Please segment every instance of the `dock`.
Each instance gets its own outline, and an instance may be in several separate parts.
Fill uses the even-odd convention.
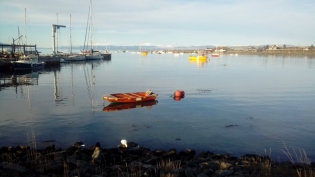
[[[39,55],[38,60],[40,62],[45,62],[46,64],[46,66],[56,66],[60,65],[60,59],[63,58],[59,56],[47,55]]]
[[[104,60],[111,60],[111,53],[105,53],[103,54],[102,55]]]

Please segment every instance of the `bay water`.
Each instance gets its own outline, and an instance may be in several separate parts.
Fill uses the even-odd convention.
[[[222,55],[217,58],[209,57],[206,62],[188,61],[189,53],[177,56],[173,54],[150,54],[143,56],[129,52],[123,53],[117,53],[113,52],[111,60],[103,60],[63,63],[59,66],[38,71],[19,73],[1,73],[0,104],[0,146],[7,146],[28,145],[30,140],[36,140],[38,148],[44,147],[48,144],[54,144],[58,147],[65,148],[78,141],[83,141],[87,146],[91,146],[98,142],[105,148],[117,147],[121,139],[135,142],[142,146],[152,149],[167,149],[175,148],[179,151],[189,148],[198,152],[207,151],[218,153],[228,153],[232,155],[239,156],[250,153],[261,155],[269,155],[275,158],[286,159],[286,155],[282,152],[285,148],[298,150],[302,148],[313,161],[315,156],[315,58],[286,56],[228,55]],[[109,103],[101,99],[103,95],[113,93],[145,91],[149,89],[158,94],[157,104],[116,111],[105,111]],[[176,90],[185,90],[185,97],[180,100],[174,100],[173,95]]]

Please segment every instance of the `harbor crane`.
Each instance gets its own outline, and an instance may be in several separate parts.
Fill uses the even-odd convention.
[[[55,46],[55,36],[56,30],[62,27],[66,28],[66,26],[64,25],[59,25],[53,24],[52,27],[52,45],[53,55],[55,56],[56,55]]]

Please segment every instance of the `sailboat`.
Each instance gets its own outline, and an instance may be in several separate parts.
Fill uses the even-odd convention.
[[[69,61],[82,61],[86,59],[84,55],[74,54],[72,52],[72,41],[71,26],[71,13],[70,15],[70,55],[65,57],[64,56],[64,60]]]
[[[25,54],[19,57],[17,61],[11,61],[12,64],[14,69],[16,70],[25,69],[37,69],[44,68],[45,66],[45,62],[39,62],[38,59],[38,54],[36,50],[35,53],[36,54]],[[26,25],[26,7],[25,9],[25,27]],[[25,35],[25,44],[27,44],[27,35]]]
[[[219,57],[220,55],[218,52],[217,45],[216,48],[215,52],[210,55],[213,57]]]
[[[148,51],[146,51],[145,46],[143,48],[140,44],[139,49],[139,53],[143,56],[147,56],[148,55]]]
[[[204,50],[200,51],[198,48],[198,53],[197,54],[199,55],[195,56],[197,55],[190,55],[189,58],[190,61],[206,61],[208,58],[207,54]]]
[[[95,60],[102,59],[103,57],[99,51],[94,51],[93,48],[93,31],[92,14],[92,0],[90,0],[90,4],[89,15],[90,19],[89,20],[90,23],[88,24],[87,28],[89,28],[90,36],[91,47],[90,51],[84,51],[86,55],[85,54],[86,60]]]

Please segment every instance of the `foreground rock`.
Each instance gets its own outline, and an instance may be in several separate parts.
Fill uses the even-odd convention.
[[[0,177],[11,177],[26,176],[35,177],[39,176],[48,177],[70,177],[74,176],[83,177],[96,177],[100,176],[109,177],[145,176],[170,177],[205,177],[209,176],[222,177],[226,176],[237,177],[246,177],[275,176],[279,177],[298,176],[298,171],[310,176],[315,174],[314,163],[306,165],[297,165],[287,162],[278,163],[273,161],[268,156],[260,156],[248,154],[238,158],[225,154],[215,154],[211,152],[203,152],[197,155],[195,151],[190,149],[178,152],[176,149],[164,150],[160,149],[154,150],[139,146],[135,143],[128,143],[128,148],[122,148],[102,149],[105,159],[104,164],[94,163],[90,160],[95,148],[94,146],[86,148],[81,147],[79,143],[64,150],[57,149],[53,146],[48,147],[44,150],[35,150],[28,147],[20,146],[15,148],[11,147],[2,147],[0,150],[1,159],[0,160]]]

